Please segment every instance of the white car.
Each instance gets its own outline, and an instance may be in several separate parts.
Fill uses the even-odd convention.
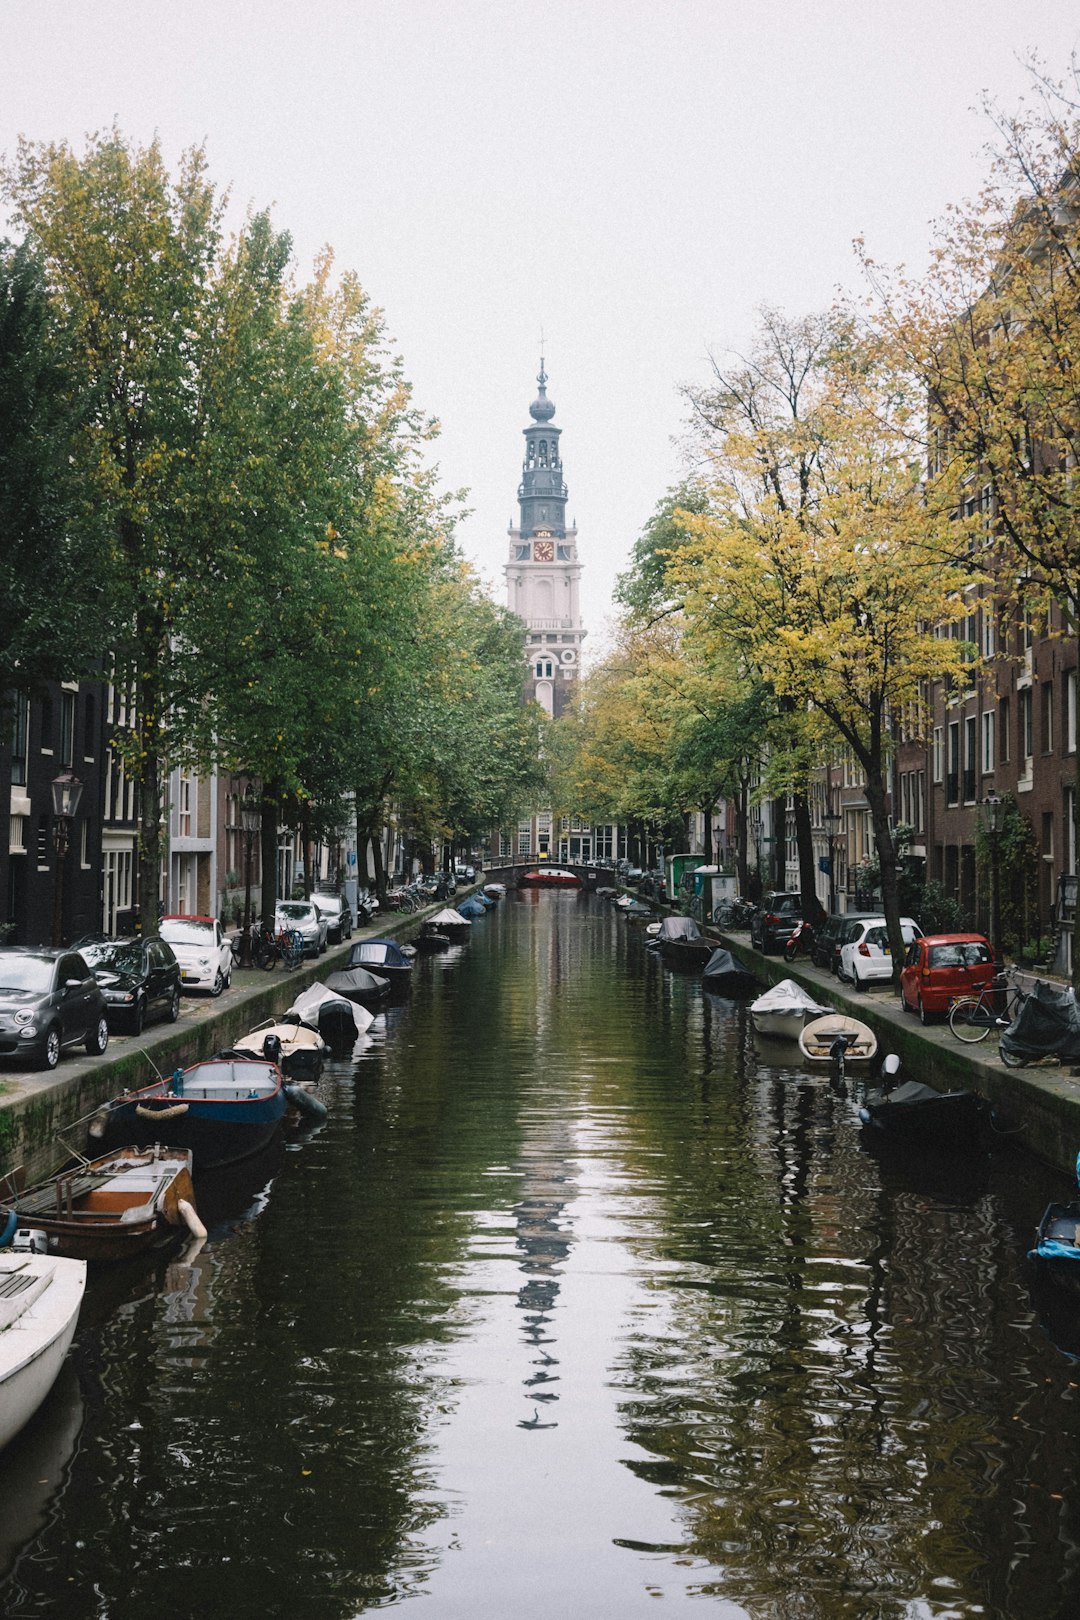
[[[216,917],[170,915],[162,918],[158,934],[171,948],[181,968],[181,982],[183,990],[206,990],[216,997],[230,985],[233,962],[231,947],[220,922]]]
[[[328,923],[327,918],[322,916],[313,902],[306,900],[280,900],[276,909],[276,929],[298,930],[304,938],[304,956],[317,957],[325,952],[327,947]]]
[[[841,950],[838,975],[842,980],[848,980],[860,991],[865,990],[871,982],[891,981],[893,974],[893,961],[890,953],[885,917],[877,916],[859,920],[845,937]],[[903,942],[906,948],[916,938],[921,937],[922,930],[911,918],[900,918]]]

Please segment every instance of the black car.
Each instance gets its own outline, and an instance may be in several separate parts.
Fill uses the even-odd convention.
[[[326,943],[339,944],[351,938],[354,925],[351,911],[346,901],[340,896],[332,894],[314,893],[311,897],[313,903],[321,917],[325,919],[327,926]]]
[[[798,891],[767,891],[763,897],[761,905],[751,920],[751,944],[765,954],[781,950],[797,925],[802,919],[802,898]]]
[[[181,994],[181,971],[179,963],[170,945],[159,937],[133,937],[86,945],[83,953],[104,994],[110,1028],[121,1028],[138,1035],[151,1014],[160,1012],[172,1023],[179,1017]]]
[[[3,946],[0,950],[0,1055],[25,1059],[35,1067],[56,1068],[63,1047],[82,1042],[89,1055],[102,1055],[108,1046],[109,1032],[104,996],[83,955],[75,951]]]

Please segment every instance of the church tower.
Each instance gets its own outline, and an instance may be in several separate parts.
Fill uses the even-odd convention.
[[[526,623],[528,670],[524,693],[555,718],[562,713],[577,675],[585,632],[579,610],[580,564],[578,560],[576,527],[566,525],[567,493],[559,444],[561,429],[552,425],[556,407],[546,394],[547,378],[541,356],[538,396],[529,408],[532,421],[523,430],[525,442],[522,478],[518,489],[519,525],[509,527],[509,560],[506,566],[508,607]]]

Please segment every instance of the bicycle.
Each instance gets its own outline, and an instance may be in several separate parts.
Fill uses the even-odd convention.
[[[1027,998],[1027,994],[1015,980],[1015,970],[1009,969],[996,974],[989,984],[984,986],[978,996],[965,996],[953,1001],[948,1015],[950,1029],[957,1038],[967,1043],[975,1043],[984,1039],[992,1029],[1003,1030],[1010,1025]]]
[[[304,937],[298,930],[282,929],[275,935],[270,929],[260,928],[253,942],[252,959],[254,965],[268,971],[272,970],[280,959],[284,969],[291,970],[299,967],[304,959]]]

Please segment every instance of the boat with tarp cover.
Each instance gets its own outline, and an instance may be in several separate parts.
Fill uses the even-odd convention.
[[[797,1041],[808,1019],[817,1018],[827,1014],[828,1008],[817,1003],[813,997],[794,980],[788,978],[780,981],[750,1004],[750,1014],[755,1031],[760,1035]]]

